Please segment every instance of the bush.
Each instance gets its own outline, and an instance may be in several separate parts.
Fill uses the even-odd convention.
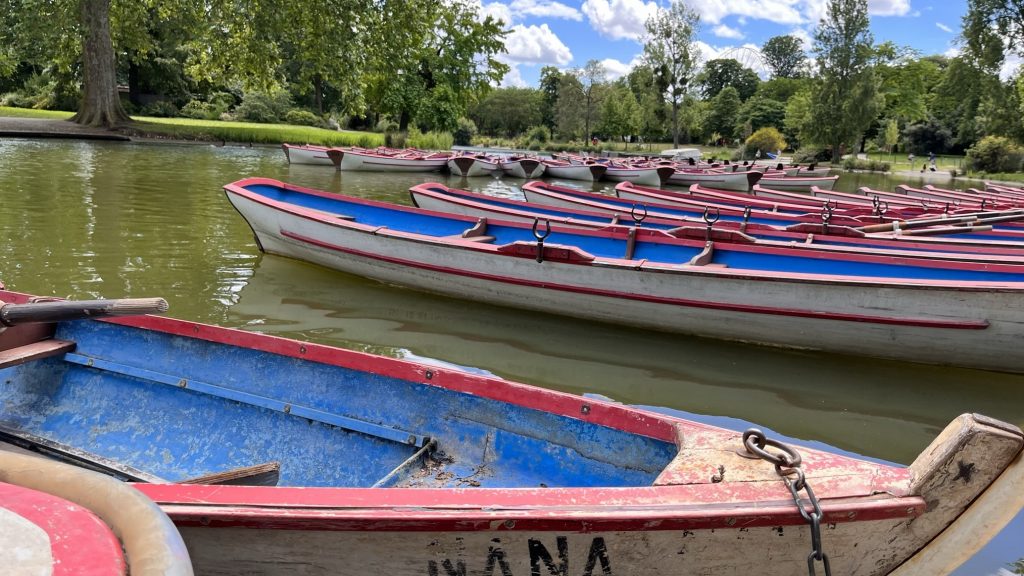
[[[546,126],[541,125],[539,126],[535,126],[530,128],[527,133],[527,137],[528,141],[535,141],[542,144],[548,142],[551,138],[551,134],[550,129]]]
[[[426,133],[422,133],[415,127],[411,127],[406,143],[410,147],[428,150],[450,150],[455,140],[451,134],[446,132],[432,131]]]
[[[391,148],[404,148],[408,137],[408,133],[397,131],[388,131],[384,133],[384,146]]]
[[[1024,157],[1024,150],[1007,138],[999,136],[985,136],[967,151],[966,162],[971,170],[989,172],[1016,172],[1020,171]]]
[[[791,160],[795,163],[804,163],[827,162],[831,159],[831,150],[827,149],[813,148],[801,148],[794,152]]]
[[[203,120],[213,120],[218,118],[221,112],[217,110],[213,104],[197,100],[191,100],[180,110],[180,114],[185,117]]]
[[[763,153],[760,155],[764,158],[766,153],[779,151],[787,147],[787,143],[781,133],[775,127],[764,127],[759,129],[748,137],[745,143],[747,150],[759,150]]]
[[[386,118],[382,118],[376,125],[373,130],[380,133],[395,132],[399,131],[399,125],[395,122]]]
[[[874,172],[888,172],[890,169],[890,164],[886,162],[874,160],[862,160],[853,156],[849,156],[843,160],[843,168],[847,170],[858,170]]]
[[[172,102],[164,100],[160,100],[142,106],[140,110],[140,115],[154,117],[164,117],[169,118],[179,116],[179,108]]]
[[[291,96],[286,90],[278,90],[272,93],[256,92],[248,92],[244,95],[242,103],[235,109],[235,116],[237,120],[260,123],[279,123],[291,108]]]
[[[316,115],[309,111],[300,109],[291,109],[286,114],[284,119],[287,124],[295,125],[314,126],[320,126],[322,123],[320,119]]]
[[[457,127],[453,135],[453,140],[456,145],[467,146],[471,144],[473,138],[477,132],[477,127],[472,120],[465,118],[459,118],[457,122]]]

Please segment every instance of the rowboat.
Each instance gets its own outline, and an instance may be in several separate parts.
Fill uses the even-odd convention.
[[[820,177],[808,176],[787,176],[765,175],[760,182],[763,186],[779,190],[790,191],[807,191],[814,187],[824,190],[831,190],[835,185],[839,177],[837,176],[824,176]]]
[[[545,165],[545,173],[552,178],[586,181],[598,181],[604,176],[607,170],[606,166],[597,163],[587,164],[574,164],[568,161],[560,160],[547,160],[545,159],[540,161]]]
[[[337,166],[336,161],[327,153],[333,148],[311,145],[294,145],[283,143],[282,148],[289,164],[303,164]]]
[[[446,368],[156,316],[67,322],[50,317],[47,324],[19,324],[2,334],[3,441],[48,457],[17,455],[48,466],[23,466],[4,480],[24,487],[54,484],[54,468],[75,465],[75,480],[103,474],[131,482],[132,491],[152,499],[172,521],[187,551],[165,546],[201,574],[321,574],[362,575],[599,573],[650,576],[696,572],[732,575],[755,573],[769,561],[777,573],[800,573],[810,565],[854,576],[961,563],[1020,508],[1022,432],[1012,425],[969,413],[956,418],[908,468],[791,445],[754,428],[741,433],[621,405]],[[128,496],[114,492],[101,495],[112,503],[96,515],[105,521]],[[2,290],[0,299],[17,307],[29,296]],[[160,574],[191,574],[178,566],[160,566]],[[986,519],[988,532],[972,524],[978,516]],[[957,536],[958,546],[932,545]]]
[[[500,166],[504,174],[510,176],[517,178],[526,179],[538,178],[542,176],[545,171],[545,165],[538,158],[532,157],[520,157],[514,156],[501,160]]]
[[[463,177],[496,176],[503,173],[499,158],[483,154],[463,154],[450,157],[447,162],[448,168],[452,175]]]
[[[662,231],[640,229],[592,231],[503,222],[445,214],[311,190],[256,177],[225,186],[227,197],[251,227],[261,251],[304,260],[388,283],[461,298],[652,329],[782,346],[1016,372],[1024,371],[1024,358],[1014,352],[1024,340],[1018,327],[1024,318],[1019,302],[1024,290],[1024,271],[1018,265],[953,262],[847,254],[839,256],[812,251],[760,247],[735,238],[723,241],[675,237]]]
[[[349,171],[421,172],[439,171],[447,165],[450,154],[446,153],[432,153],[415,150],[391,151],[378,151],[352,148],[345,150],[340,160],[339,169]]]
[[[723,190],[747,191],[761,179],[763,174],[757,171],[729,172],[718,170],[700,170],[678,169],[669,178],[669,184],[680,186],[688,186],[697,184]]]
[[[990,243],[960,239],[948,232],[945,236],[922,237],[933,232],[928,227],[912,228],[895,233],[890,229],[872,234],[856,228],[801,224],[783,228],[747,222],[727,221],[718,223],[712,233],[715,238],[738,238],[766,246],[791,247],[835,253],[845,252],[899,257],[932,258],[952,261],[1024,264],[1024,243]],[[545,220],[553,224],[598,230],[614,226],[641,226],[648,229],[663,230],[677,236],[687,233],[696,238],[702,238],[707,234],[705,220],[669,215],[652,215],[641,210],[590,210],[572,207],[553,207],[450,188],[439,183],[422,183],[408,189],[413,205],[428,210],[481,218],[526,222]],[[1024,221],[1024,211],[1017,215]]]
[[[624,164],[620,164],[608,163],[604,177],[608,180],[618,182],[629,182],[653,186],[658,186],[667,183],[672,174],[675,172],[674,168],[665,166],[635,166]]]

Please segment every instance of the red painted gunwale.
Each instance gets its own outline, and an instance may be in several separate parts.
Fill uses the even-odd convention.
[[[776,271],[693,266],[688,267],[656,262],[608,258],[598,258],[593,261],[603,266],[620,266],[635,269],[639,265],[651,271],[706,275],[777,282],[811,282],[840,283],[862,286],[887,286],[898,285],[920,289],[934,288],[962,291],[1024,291],[1024,284],[967,280],[951,282],[939,280],[886,277],[870,278],[846,275],[799,273],[787,273],[783,275]],[[227,194],[234,194],[259,204],[309,220],[316,221],[331,227],[344,228],[433,244],[449,244],[463,249],[500,254],[500,246],[391,230],[383,226],[372,226],[333,218],[322,212],[271,199],[246,189],[250,185],[269,185],[321,197],[336,199],[340,196],[349,202],[382,207],[391,210],[426,214],[464,221],[474,226],[478,218],[426,210],[384,202],[333,194],[297,186],[266,178],[248,178],[223,186]],[[852,253],[843,255],[843,260],[871,263],[904,264],[926,267],[971,270],[979,267],[968,262],[941,262]],[[778,248],[736,243],[728,245],[730,250],[782,255],[796,255],[813,259],[834,260],[834,255],[791,247]],[[653,230],[641,230],[637,236],[653,242],[702,248],[705,242],[671,237]],[[628,231],[621,229],[592,230],[552,226],[552,230],[584,236],[625,238]],[[985,270],[1019,272],[1020,266],[1001,264],[983,264]],[[532,225],[520,222],[495,220],[499,225],[530,230]],[[524,189],[537,182],[532,181],[524,184]]]
[[[48,535],[52,560],[52,576],[109,576],[126,574],[127,566],[120,542],[107,525],[89,510],[66,500],[53,495],[10,484],[0,483],[0,507],[36,525]]]

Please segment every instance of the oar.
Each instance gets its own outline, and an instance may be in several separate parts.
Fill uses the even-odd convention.
[[[904,230],[918,228],[924,228],[941,224],[968,224],[973,223],[977,220],[977,216],[963,216],[958,217],[934,218],[892,221],[887,223],[863,226],[856,229],[866,233],[892,231],[896,229]]]
[[[948,235],[981,232],[988,232],[994,228],[990,225],[982,225],[980,226],[959,226],[937,227],[922,228],[910,229],[903,232],[903,235],[910,236]]]
[[[37,302],[22,304],[3,304],[0,308],[0,324],[8,327],[22,324],[65,321],[96,317],[137,315],[166,312],[169,304],[162,298],[136,298],[134,299],[114,299],[71,301],[58,300]]]

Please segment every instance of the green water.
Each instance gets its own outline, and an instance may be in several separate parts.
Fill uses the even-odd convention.
[[[0,223],[0,277],[10,290],[74,298],[164,296],[171,304],[170,316],[430,362],[454,365],[551,388],[606,396],[621,402],[685,411],[709,422],[740,429],[753,422],[790,437],[880,459],[908,463],[955,415],[974,411],[1024,426],[1024,376],[783,350],[647,332],[443,298],[382,285],[304,263],[259,253],[247,226],[223,197],[221,185],[247,176],[264,176],[318,189],[408,203],[408,186],[431,180],[498,195],[517,196],[517,180],[449,178],[444,175],[340,173],[329,167],[288,165],[280,149],[55,141],[0,140],[0,202],[6,217]],[[961,574],[986,574],[1024,555],[1024,519],[1019,518],[995,545]],[[850,191],[863,186],[890,191],[897,182],[880,175],[842,175],[839,187]]]

